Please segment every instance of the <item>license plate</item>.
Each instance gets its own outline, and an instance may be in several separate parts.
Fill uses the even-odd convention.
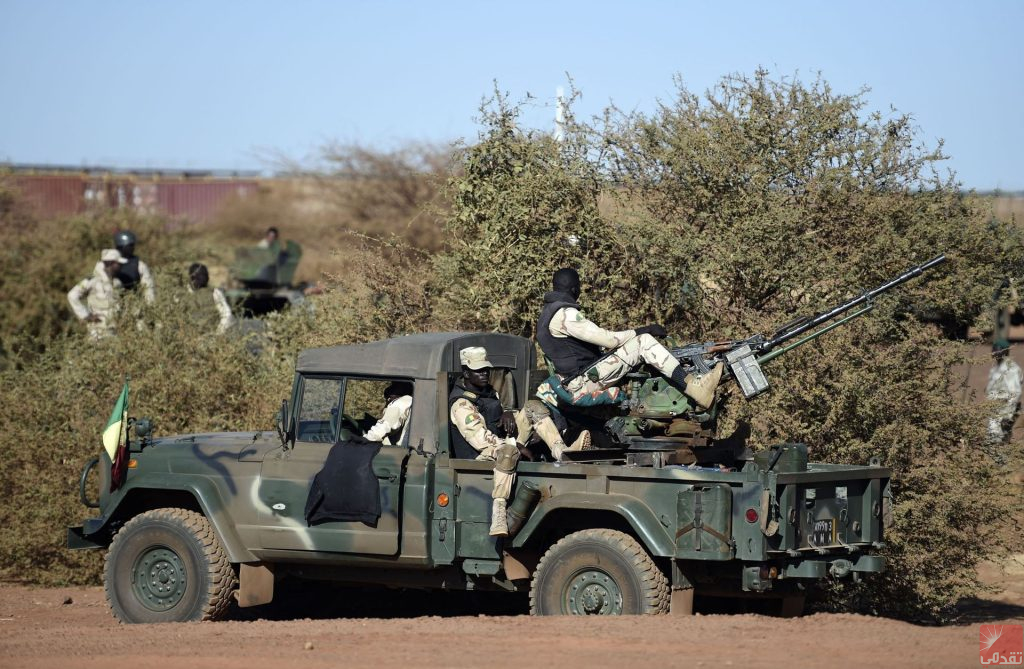
[[[832,545],[836,543],[836,528],[834,519],[822,519],[814,521],[811,537],[813,544],[820,547]]]

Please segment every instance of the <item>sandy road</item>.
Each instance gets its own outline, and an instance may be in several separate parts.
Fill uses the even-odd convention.
[[[116,669],[148,667],[313,669],[319,667],[371,667],[403,669],[430,667],[490,668],[505,667],[614,667],[643,668],[752,666],[757,667],[979,667],[979,623],[936,628],[852,614],[817,614],[795,620],[752,615],[700,615],[689,617],[555,618],[491,615],[357,618],[352,616],[343,601],[333,609],[320,606],[313,620],[293,611],[270,611],[268,615],[285,619],[230,620],[225,622],[122,626],[109,616],[101,588],[38,589],[4,584],[0,589],[0,667],[62,667]],[[403,595],[394,593],[372,607],[373,615],[385,615],[388,607],[403,615],[447,609],[444,597],[410,601],[411,611],[404,606]],[[988,604],[989,617],[1019,618],[1024,610],[1016,601],[1022,593],[1008,590]]]

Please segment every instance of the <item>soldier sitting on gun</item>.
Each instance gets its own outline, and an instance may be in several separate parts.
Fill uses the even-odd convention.
[[[487,351],[482,347],[467,347],[460,352],[462,375],[455,383],[449,396],[450,420],[455,429],[451,433],[452,444],[451,453],[454,458],[495,461],[492,495],[492,520],[490,531],[491,536],[507,536],[506,506],[511,494],[517,464],[522,453],[528,453],[526,446],[534,432],[544,440],[555,458],[560,458],[565,451],[584,450],[590,447],[590,434],[584,431],[570,447],[565,444],[546,408],[540,402],[531,401],[519,412],[504,408],[490,382],[490,371],[494,366],[487,358]]]
[[[685,373],[677,359],[654,337],[664,337],[668,332],[660,325],[654,324],[623,331],[608,331],[596,325],[583,315],[577,302],[581,292],[579,275],[575,269],[563,268],[553,274],[553,291],[546,294],[536,330],[537,341],[554,368],[555,375],[546,382],[560,399],[574,406],[588,406],[619,403],[622,399],[619,381],[644,362],[653,367],[700,407],[706,408],[711,405],[723,370],[722,363],[717,364],[707,375],[699,376]],[[551,403],[543,385],[537,395]]]

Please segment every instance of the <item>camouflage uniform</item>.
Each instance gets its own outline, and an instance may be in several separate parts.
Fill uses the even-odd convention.
[[[396,445],[404,445],[408,422],[411,413],[412,395],[403,395],[390,402],[385,409],[381,418],[364,436],[369,441],[378,441],[386,445],[392,445],[391,435],[400,430],[400,434],[396,437]]]
[[[529,444],[534,434],[541,438],[548,447],[555,460],[560,460],[563,453],[590,449],[591,443],[591,437],[589,431],[584,430],[571,446],[566,444],[557,426],[551,416],[551,412],[543,401],[529,400],[520,411],[516,412],[515,417],[517,428],[516,443],[525,448]]]
[[[1007,355],[996,362],[990,371],[988,382],[986,388],[986,396],[989,401],[998,402],[994,415],[989,419],[988,434],[989,445],[995,445],[1008,441],[1019,408],[1024,374],[1019,366]]]
[[[198,290],[188,286],[189,297],[185,307],[189,309],[193,321],[199,329],[205,331],[212,330],[215,323],[217,334],[223,334],[235,323],[235,319],[223,291],[219,289],[205,287]]]
[[[478,453],[477,460],[495,461],[492,494],[492,499],[509,500],[515,477],[515,470],[520,456],[515,439],[508,437],[502,438],[490,431],[483,416],[469,399],[460,398],[453,403],[450,410],[450,420],[462,436]]]
[[[552,335],[557,338],[571,337],[600,346],[610,352],[580,374],[570,379],[563,379],[563,386],[572,396],[575,403],[589,395],[604,395],[612,401],[617,400],[621,389],[617,384],[628,373],[644,362],[655,368],[668,379],[679,366],[679,362],[662,344],[649,334],[636,335],[635,330],[611,331],[601,328],[585,317],[578,309],[566,307],[557,311],[552,319],[549,328]]]
[[[91,315],[99,316],[99,321],[86,323],[90,339],[97,340],[116,334],[114,321],[121,284],[118,280],[107,275],[103,260],[95,265],[92,276],[81,281],[68,292],[67,297],[72,310],[77,318],[84,321]],[[107,249],[103,252],[102,259],[115,259],[121,256],[115,251]]]

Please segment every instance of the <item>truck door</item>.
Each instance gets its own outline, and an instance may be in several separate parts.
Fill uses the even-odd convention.
[[[269,452],[263,462],[258,490],[261,516],[260,540],[263,549],[276,549],[382,555],[395,555],[399,549],[401,490],[403,470],[408,453],[402,430],[396,430],[389,440],[398,443],[382,446],[372,462],[372,473],[379,487],[380,515],[375,526],[360,522],[326,522],[309,527],[305,518],[305,508],[313,479],[323,468],[329,452],[339,438],[343,441],[353,434],[365,434],[382,415],[385,405],[383,390],[391,384],[388,380],[353,378],[337,376],[302,376],[295,400],[295,446]]]

